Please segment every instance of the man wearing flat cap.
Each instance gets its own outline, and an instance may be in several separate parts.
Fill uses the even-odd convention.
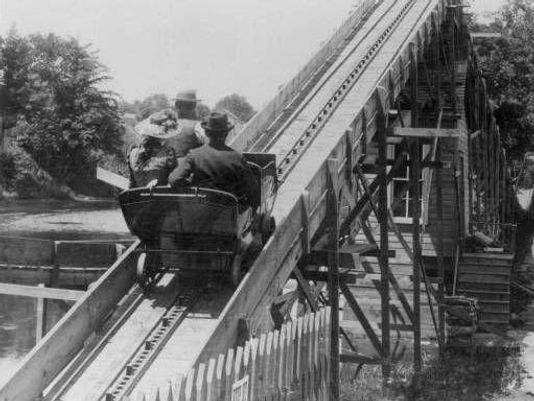
[[[232,193],[237,197],[241,205],[254,208],[260,205],[260,192],[257,180],[242,154],[234,150],[225,144],[226,137],[233,127],[229,122],[227,114],[216,111],[210,114],[206,121],[202,122],[202,126],[208,139],[208,143],[198,148],[193,149],[169,176],[169,183],[173,188],[191,185],[216,189]]]

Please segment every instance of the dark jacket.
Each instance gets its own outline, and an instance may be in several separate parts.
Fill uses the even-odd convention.
[[[179,133],[175,136],[171,137],[166,140],[166,144],[174,149],[178,158],[184,157],[188,154],[190,150],[199,147],[203,145],[202,133],[196,128],[200,121],[188,119],[178,119],[177,121]]]
[[[184,159],[180,160],[178,166],[169,176],[169,183],[173,188],[191,185],[216,189],[232,193],[237,197],[242,205],[256,207],[260,205],[260,190],[258,181],[252,170],[247,164],[245,158],[240,153],[225,145],[215,146],[208,144],[192,150]]]
[[[165,145],[155,152],[144,150],[142,146],[135,147],[130,150],[127,157],[130,174],[130,180],[129,187],[132,188],[145,186],[154,179],[158,179],[158,185],[167,185],[169,173],[176,167],[176,154],[172,148]]]

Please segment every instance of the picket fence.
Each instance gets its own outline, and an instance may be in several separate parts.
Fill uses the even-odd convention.
[[[266,400],[279,401],[308,400],[325,401],[329,400],[330,354],[330,308],[326,307],[315,313],[307,314],[296,321],[283,324],[281,328],[252,339],[243,346],[229,349],[226,354],[221,354],[204,363],[200,363],[186,375],[180,376],[173,380],[164,388],[159,388],[152,394],[137,393],[131,400],[156,401],[262,401]]]

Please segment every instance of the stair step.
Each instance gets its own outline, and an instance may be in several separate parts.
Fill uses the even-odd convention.
[[[511,266],[501,266],[493,265],[493,266],[473,264],[465,264],[463,263],[459,265],[459,271],[463,273],[495,274],[499,274],[509,276],[511,275]]]
[[[510,286],[511,280],[510,276],[490,274],[484,274],[462,273],[460,272],[458,275],[458,284],[464,283],[475,284],[479,283],[482,284],[500,284]]]

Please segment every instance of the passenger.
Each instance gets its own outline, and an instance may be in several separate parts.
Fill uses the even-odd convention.
[[[169,176],[169,184],[174,188],[191,185],[216,189],[232,193],[236,196],[242,206],[255,208],[260,205],[260,191],[258,182],[253,172],[247,163],[243,155],[224,144],[228,134],[234,126],[229,123],[227,113],[212,112],[202,125],[209,142],[203,146],[192,150]]]
[[[129,188],[143,187],[147,186],[151,188],[157,185],[167,185],[169,173],[176,167],[177,163],[175,150],[165,144],[165,140],[174,136],[178,133],[175,128],[169,121],[166,125],[147,124],[135,127],[143,139],[140,145],[132,148],[128,153],[127,159],[130,175]]]
[[[173,110],[169,109],[154,113],[149,118],[150,123],[158,125],[164,124],[169,119],[174,119],[177,123],[178,134],[167,141],[167,145],[174,149],[178,158],[184,158],[191,149],[202,146],[207,140],[198,120],[196,114],[197,99],[195,90],[180,91],[176,96]]]

